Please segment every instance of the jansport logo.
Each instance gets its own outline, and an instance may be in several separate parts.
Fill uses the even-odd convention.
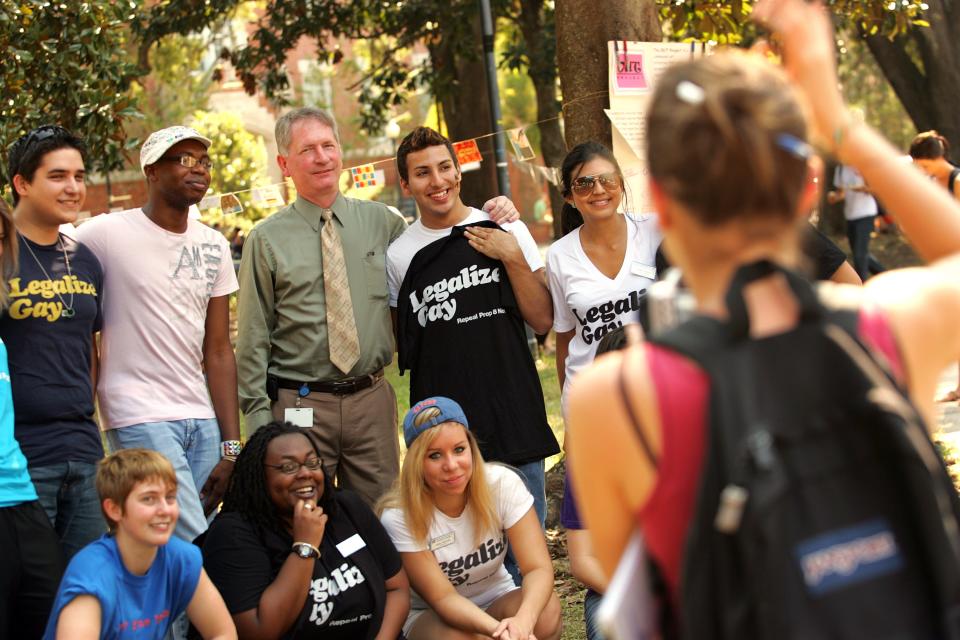
[[[891,528],[885,520],[880,519],[835,531],[822,535],[798,545],[796,552],[806,585],[813,595],[822,595],[831,591],[898,571],[903,565],[903,559]]]
[[[457,300],[450,295],[462,290],[476,286],[500,283],[500,268],[481,268],[476,265],[464,268],[454,277],[443,279],[424,288],[419,298],[416,291],[409,293],[412,311],[421,327],[426,327],[427,323],[440,320],[450,321],[456,316]]]

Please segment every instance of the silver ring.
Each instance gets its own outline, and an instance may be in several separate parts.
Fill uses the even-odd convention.
[[[312,504],[307,503],[306,505],[305,503],[305,508],[312,511],[314,507],[313,506]]]

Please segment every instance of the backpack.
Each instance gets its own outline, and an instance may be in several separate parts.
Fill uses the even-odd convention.
[[[960,638],[960,503],[946,469],[919,416],[882,366],[881,356],[871,354],[857,337],[858,312],[831,308],[822,303],[812,285],[798,275],[765,260],[739,269],[727,295],[727,321],[698,316],[650,341],[694,359],[710,378],[709,425],[698,498],[685,545],[679,607],[667,605],[681,631],[664,630],[664,637],[735,639]],[[802,310],[798,325],[786,333],[752,340],[742,290],[747,284],[777,272],[785,276]]]
[[[948,191],[952,194],[954,194],[954,187],[957,177],[960,176],[960,168],[954,168],[951,172],[948,178]]]

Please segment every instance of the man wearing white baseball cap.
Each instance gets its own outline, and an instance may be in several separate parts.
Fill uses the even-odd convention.
[[[159,451],[171,461],[177,473],[180,517],[175,533],[189,542],[206,530],[208,517],[225,491],[240,444],[235,360],[229,337],[229,295],[238,288],[228,243],[220,233],[188,217],[188,209],[203,198],[210,184],[211,162],[207,150],[212,142],[189,127],[174,126],[152,133],[141,148],[140,163],[148,185],[148,202],[141,208],[98,216],[77,228],[76,238],[91,249],[103,265],[103,326],[101,336],[101,369],[97,388],[102,426],[112,450],[141,447]]]

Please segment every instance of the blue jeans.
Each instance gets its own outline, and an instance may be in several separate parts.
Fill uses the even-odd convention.
[[[189,419],[174,421],[138,424],[107,431],[107,439],[113,451],[132,448],[143,448],[157,451],[169,459],[177,475],[178,486],[179,520],[174,533],[182,539],[191,542],[206,530],[208,523],[199,494],[211,471],[221,459],[220,450],[221,437],[217,420],[212,419]]]
[[[847,221],[846,226],[847,237],[851,248],[854,268],[864,282],[870,277],[871,271],[876,272],[884,271],[876,260],[869,252],[869,244],[874,227],[875,215],[861,218]]]
[[[601,595],[591,589],[587,589],[584,600],[584,617],[586,634],[587,640],[606,640],[600,629],[597,619],[597,611],[600,605],[602,599]]]
[[[542,529],[544,527],[546,512],[545,483],[545,460],[542,459],[515,467],[533,497],[533,507]],[[504,564],[517,586],[521,584],[521,575],[512,548],[508,547],[507,555]]]
[[[95,485],[96,464],[70,461],[52,465],[27,467],[37,492],[39,501],[57,534],[66,561],[70,560],[79,550],[102,535],[107,530]]]

